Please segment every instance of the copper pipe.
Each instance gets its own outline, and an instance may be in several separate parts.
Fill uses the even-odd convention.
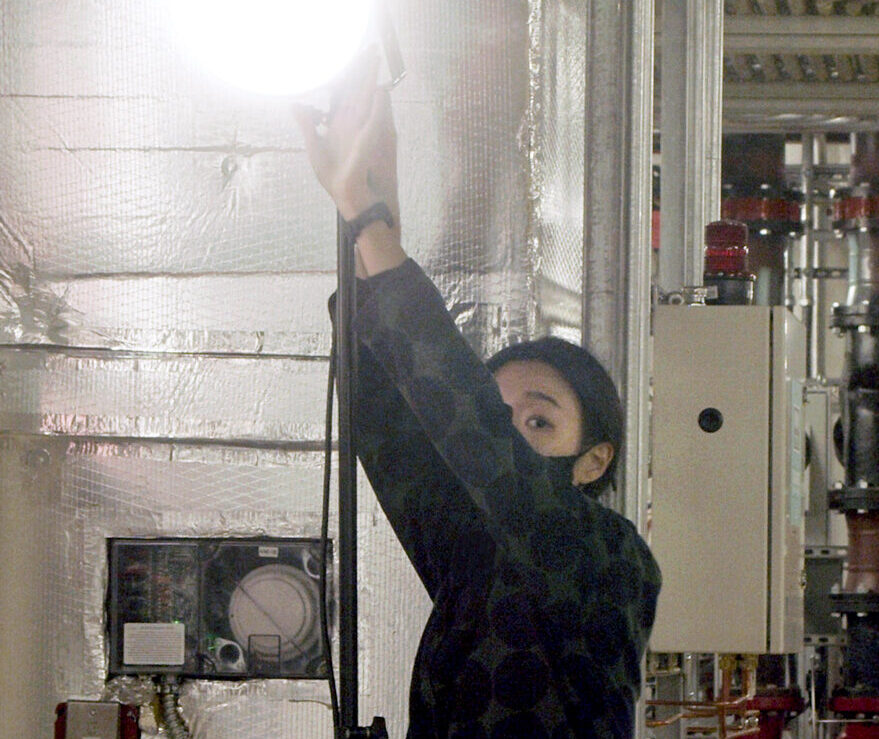
[[[680,712],[668,718],[660,720],[650,720],[646,721],[646,727],[652,728],[668,726],[684,718],[689,717],[686,712]]]
[[[682,701],[658,699],[647,700],[645,705],[652,706],[679,706],[691,708],[700,708],[715,709],[720,708],[735,709],[747,705],[748,700],[748,696],[742,696],[728,701]]]
[[[671,725],[683,719],[715,718],[717,723],[710,726],[692,726],[687,728],[687,734],[700,733],[718,734],[719,739],[738,739],[738,737],[750,736],[759,733],[759,727],[746,729],[727,726],[727,717],[742,719],[759,715],[758,711],[746,708],[749,699],[747,695],[733,699],[713,702],[703,701],[647,700],[646,706],[667,706],[680,707],[684,709],[669,718],[647,721],[646,726],[653,728]],[[730,686],[726,685],[723,692],[729,694]],[[728,671],[724,673],[730,676]]]
[[[693,726],[688,728],[687,732],[688,734],[692,733],[713,734],[717,732],[718,726]],[[746,729],[741,729],[725,734],[730,739],[737,737],[755,734],[759,732],[759,728],[750,728]]]

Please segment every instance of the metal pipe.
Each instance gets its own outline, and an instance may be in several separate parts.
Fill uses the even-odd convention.
[[[640,531],[645,532],[648,511],[649,409],[651,282],[652,265],[651,242],[653,185],[652,156],[654,89],[654,0],[628,3],[629,44],[625,58],[629,60],[629,164],[624,181],[624,201],[629,204],[624,222],[628,247],[625,273],[627,285],[625,314],[626,331],[619,340],[624,346],[625,376],[622,382],[628,442],[624,450],[623,484],[625,513],[634,520]]]
[[[841,225],[848,233],[850,252],[847,304],[834,307],[834,325],[846,335],[846,350],[843,389],[843,406],[845,486],[834,494],[833,504],[845,514],[849,534],[848,573],[842,592],[831,596],[836,608],[846,615],[848,642],[845,658],[844,685],[874,699],[879,695],[879,666],[876,659],[876,646],[879,642],[879,551],[876,522],[879,518],[879,339],[879,198],[871,195],[879,190],[879,135],[857,136],[850,178],[857,194],[840,203]]]
[[[584,150],[584,207],[582,301],[581,325],[583,341],[602,359],[621,392],[627,433],[620,491],[610,505],[634,521],[642,533],[646,528],[648,502],[650,321],[651,239],[654,30],[654,0],[633,0],[624,4],[614,0],[589,0],[586,19],[589,36],[586,51]],[[636,736],[646,736],[643,697],[636,708]]]
[[[818,267],[820,254],[813,246],[813,189],[814,167],[814,134],[806,133],[801,138],[801,159],[800,182],[804,200],[805,215],[802,234],[799,241],[802,250],[800,262],[803,272],[801,293],[803,302],[803,316],[807,337],[807,378],[814,378],[820,375],[819,364],[819,343],[817,335],[820,326],[818,302],[818,280],[808,276],[808,270]],[[788,282],[792,283],[792,275],[786,271],[785,278]]]
[[[875,53],[875,38],[879,30],[879,18],[870,16],[847,17],[830,15],[826,16],[816,15],[790,16],[767,15],[760,18],[759,24],[754,24],[748,16],[731,16],[727,19],[726,42],[729,53],[742,54],[748,53],[763,54],[770,50],[774,53],[796,53],[806,55],[826,53],[865,54]]]
[[[850,259],[849,264],[849,284],[846,303],[851,306],[861,303],[868,304],[879,289],[879,245],[875,236],[871,234],[858,231],[848,234]]]

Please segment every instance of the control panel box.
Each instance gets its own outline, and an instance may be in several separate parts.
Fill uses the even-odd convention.
[[[109,540],[109,581],[107,611],[110,674],[177,674],[188,677],[219,678],[274,677],[285,678],[327,678],[327,663],[320,625],[321,546],[319,539],[253,539],[126,539]]]
[[[803,543],[805,495],[803,474],[805,437],[804,420],[805,336],[801,324],[783,307],[735,306],[658,306],[654,323],[654,376],[651,547],[662,569],[663,581],[650,648],[655,652],[783,653],[800,651],[803,637]]]

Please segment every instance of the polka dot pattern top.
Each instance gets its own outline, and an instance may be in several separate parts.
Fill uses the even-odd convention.
[[[387,516],[434,604],[420,644],[412,674],[408,739],[566,739],[594,737],[624,739],[633,735],[635,702],[640,689],[640,663],[653,622],[660,581],[659,570],[646,545],[630,522],[571,486],[572,459],[539,457],[517,432],[493,378],[457,330],[437,290],[412,260],[358,284],[357,328],[359,345],[355,419],[356,443],[361,462]]]

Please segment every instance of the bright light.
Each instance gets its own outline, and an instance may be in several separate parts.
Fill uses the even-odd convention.
[[[293,95],[311,91],[332,80],[363,46],[372,14],[372,0],[167,0],[168,11],[183,42],[208,70],[235,86],[266,94]]]

